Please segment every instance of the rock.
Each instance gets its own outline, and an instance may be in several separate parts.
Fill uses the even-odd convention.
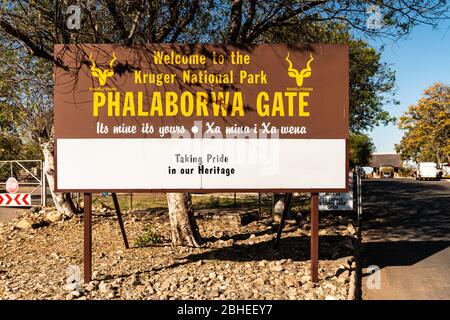
[[[70,293],[68,294],[67,294],[65,299],[68,300],[73,300],[74,298],[74,296]]]
[[[265,280],[264,278],[258,278],[252,282],[256,285],[264,285],[266,281]]]
[[[346,230],[352,235],[353,235],[357,232],[356,231],[354,227],[353,224],[349,223],[348,224]]]
[[[102,280],[99,284],[98,288],[101,293],[108,293],[111,289],[112,288],[111,284],[107,283],[103,281]]]
[[[202,259],[201,261],[200,259],[196,264],[197,266],[201,266],[203,263]]]
[[[308,282],[304,284],[303,283],[302,288],[303,290],[308,291],[312,289],[313,287],[314,289],[314,284],[312,282]]]
[[[35,206],[33,208],[32,206],[29,210],[30,213],[38,213],[40,210],[40,208]]]
[[[287,276],[285,280],[286,286],[291,287],[297,287],[299,286],[299,282],[297,278],[294,276],[291,275]]]
[[[116,296],[115,292],[113,290],[109,290],[111,291],[106,292],[108,300],[109,299],[114,299]]]
[[[175,292],[177,290],[178,286],[178,284],[177,283],[173,283],[170,287],[170,291],[173,292]]]
[[[271,270],[276,272],[280,272],[284,270],[284,267],[281,265],[274,265],[276,266],[272,266],[271,269]]]
[[[258,265],[260,267],[264,267],[265,266],[267,261],[263,260],[259,262]]]
[[[58,254],[55,252],[53,252],[50,254],[50,258],[57,259],[59,259],[60,258]]]
[[[255,234],[251,234],[249,238],[249,239],[253,239],[256,238]]]
[[[32,223],[27,219],[22,219],[24,220],[20,220],[15,226],[20,229],[31,229],[32,227]]]
[[[314,294],[311,292],[309,292],[305,294],[304,297],[305,300],[314,300],[315,298]]]
[[[211,289],[210,296],[213,298],[215,298],[220,296],[220,293],[218,289],[213,289],[212,291]]]
[[[49,211],[45,216],[45,220],[47,220],[49,222],[54,223],[62,220],[63,219],[63,215],[57,211]]]
[[[256,211],[252,212],[248,212],[240,216],[241,221],[240,221],[242,226],[248,225],[249,224],[254,221],[257,221],[258,219],[258,212]]]
[[[74,282],[72,283],[68,283],[63,286],[63,289],[70,292],[74,291],[78,289],[79,285],[79,284]]]
[[[71,292],[70,293],[72,296],[77,298],[81,296],[81,292],[77,290]]]
[[[305,275],[301,277],[300,280],[302,283],[306,283],[310,281],[311,279],[311,277],[309,275]]]
[[[132,275],[132,276],[130,280],[130,285],[134,287],[139,285],[140,283],[141,285],[141,281],[138,275],[136,274]]]
[[[325,296],[325,300],[338,300],[338,298],[334,296],[330,295],[326,295],[328,296]]]
[[[86,291],[90,292],[96,289],[96,285],[95,287],[91,282],[89,283],[85,286]]]
[[[163,282],[160,287],[160,291],[166,291],[170,289],[171,285],[170,281],[167,280]]]

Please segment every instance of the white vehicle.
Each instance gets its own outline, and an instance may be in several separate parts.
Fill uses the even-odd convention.
[[[441,178],[450,178],[450,164],[446,163],[442,164],[440,169],[441,171]]]
[[[417,181],[418,180],[424,180],[439,179],[440,175],[440,173],[435,162],[423,162],[418,164],[416,176]]]

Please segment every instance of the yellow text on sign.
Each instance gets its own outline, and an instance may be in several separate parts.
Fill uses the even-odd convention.
[[[168,92],[153,92],[144,105],[143,92],[126,92],[122,94],[119,92],[93,92],[93,116],[97,118],[101,112],[109,117],[130,116],[146,117],[151,116],[182,116],[186,117],[195,116],[245,116],[245,104],[243,92],[195,92],[185,91],[180,94],[176,92],[166,91]],[[247,102],[248,105],[254,106],[258,115],[262,117],[270,116],[309,117],[310,113],[305,108],[309,106],[305,98],[309,97],[310,92],[276,92],[270,93],[262,91],[257,94],[256,101]]]

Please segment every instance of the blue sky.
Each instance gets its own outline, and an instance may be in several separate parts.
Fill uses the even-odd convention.
[[[382,42],[385,47],[382,57],[383,62],[388,62],[396,73],[397,94],[396,98],[400,101],[400,105],[386,105],[385,108],[391,115],[398,117],[402,115],[407,109],[409,105],[416,103],[424,90],[435,82],[439,81],[450,85],[450,21],[446,20],[441,22],[438,28],[433,30],[430,26],[422,25],[415,28],[407,38],[395,42],[388,40]],[[369,132],[376,146],[376,152],[394,152],[394,144],[399,142],[403,134],[395,125],[383,126],[382,125]],[[378,46],[372,42],[371,42],[376,48]]]

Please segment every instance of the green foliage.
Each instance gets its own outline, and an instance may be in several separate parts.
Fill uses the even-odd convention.
[[[416,104],[411,106],[400,119],[398,123],[399,128],[405,130],[404,136],[396,147],[396,152],[401,153],[402,159],[410,159],[419,162],[427,162],[429,161],[439,163],[450,162],[450,87],[441,83],[435,83],[424,91],[422,98]]]
[[[20,137],[16,134],[12,134],[8,133],[0,132],[0,160],[7,160],[18,159],[20,156],[22,143]]]
[[[217,196],[211,195],[208,199],[207,205],[211,208],[217,208],[221,206],[221,200],[219,196]]]
[[[159,234],[155,232],[151,226],[147,226],[145,229],[143,234],[142,234],[136,239],[135,244],[136,247],[146,247],[162,243],[163,239]]]
[[[367,166],[369,163],[373,153],[375,149],[375,147],[370,137],[364,134],[351,133],[349,138],[350,160],[350,167],[352,168],[357,165],[362,166]]]
[[[412,177],[414,172],[413,168],[409,167],[408,167],[404,166],[406,167],[401,167],[400,169],[400,173],[402,177]]]

